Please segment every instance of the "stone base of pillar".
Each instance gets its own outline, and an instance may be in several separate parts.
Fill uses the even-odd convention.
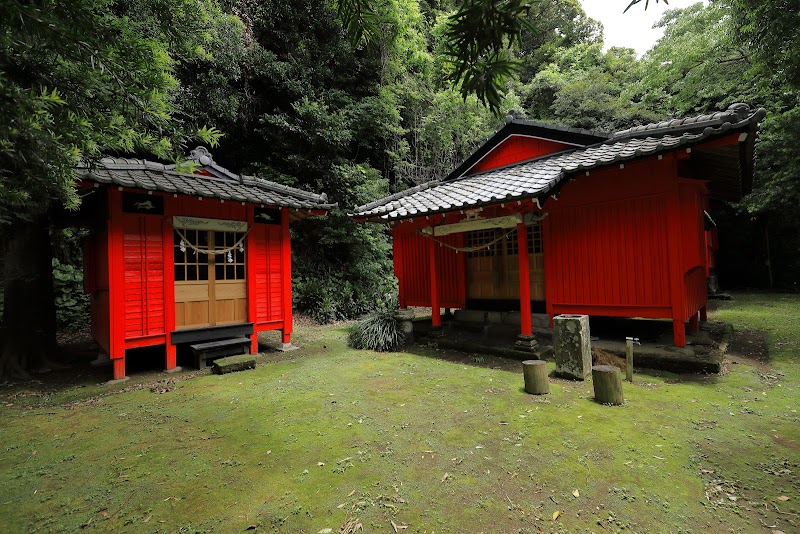
[[[280,351],[281,352],[286,352],[296,350],[300,348],[296,346],[291,343],[280,343],[277,348],[276,350]]]
[[[534,336],[530,336],[519,334],[515,343],[515,348],[519,350],[533,353],[537,351],[538,345],[536,338]]]

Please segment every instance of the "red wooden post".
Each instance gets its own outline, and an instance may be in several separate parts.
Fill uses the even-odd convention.
[[[672,190],[666,194],[667,200],[667,215],[668,249],[669,253],[668,264],[669,281],[673,326],[674,345],[683,348],[686,344],[684,322],[686,318],[685,293],[685,273],[683,269],[682,246],[682,232],[679,188],[677,179],[673,179]],[[672,160],[673,176],[678,177],[677,160]]]
[[[440,304],[441,299],[439,289],[439,259],[437,253],[437,243],[433,237],[429,237],[430,281],[431,307],[432,309],[432,325],[435,329],[441,327]]]
[[[689,322],[689,332],[697,332],[699,328],[699,312],[696,312],[690,317]]]
[[[707,308],[708,307],[704,306],[700,309],[699,313],[700,315],[700,321],[705,322],[707,322],[708,319],[707,314]]]
[[[531,308],[530,285],[530,278],[529,263],[527,229],[523,221],[517,226],[518,238],[518,252],[519,274],[520,296],[520,307],[521,335],[526,336],[532,336],[532,330]]]
[[[246,208],[247,212],[246,217],[250,231],[246,238],[246,283],[247,299],[248,321],[253,323],[253,332],[251,339],[250,353],[255,355],[258,351],[257,304],[257,296],[256,289],[258,281],[256,279],[256,251],[258,246],[263,246],[263,244],[258,242],[258,230],[254,223],[254,207],[248,205]]]
[[[113,378],[117,380],[125,378],[125,348],[124,285],[125,281],[124,266],[124,233],[122,225],[122,193],[117,189],[109,188],[108,209],[108,250],[109,306],[109,356],[113,363]]]
[[[282,271],[283,289],[284,311],[282,335],[282,343],[287,344],[291,342],[292,324],[293,319],[292,314],[291,268],[291,248],[289,226],[289,212],[288,208],[281,208],[282,239],[282,261],[283,267]]]
[[[174,208],[172,198],[164,195],[164,216],[166,220],[162,222],[163,247],[164,291],[165,331],[165,370],[171,370],[176,368],[176,347],[171,340],[171,334],[175,329],[176,316],[175,311],[174,284],[174,244],[173,229],[168,220],[172,217]]]
[[[398,281],[398,307],[402,309],[407,307],[406,300],[406,296],[407,290],[405,286],[403,267],[403,250],[404,242],[401,238],[400,233],[395,227],[392,231],[393,259],[395,275]]]

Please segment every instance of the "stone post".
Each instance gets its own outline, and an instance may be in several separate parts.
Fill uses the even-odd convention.
[[[402,331],[404,339],[404,343],[412,343],[414,339],[413,326],[414,310],[410,308],[403,308],[395,311],[394,315],[395,319],[399,322],[401,331]]]
[[[579,380],[583,380],[591,372],[592,364],[590,340],[589,317],[585,315],[578,315],[564,314],[554,317],[554,352],[556,363],[556,374],[561,377]]]

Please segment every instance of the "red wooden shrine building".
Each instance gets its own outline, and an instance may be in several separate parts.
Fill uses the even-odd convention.
[[[675,345],[685,346],[685,322],[694,330],[705,317],[708,277],[717,240],[708,210],[712,199],[735,201],[751,189],[754,136],[764,110],[752,111],[746,104],[735,104],[723,112],[645,125],[610,134],[544,124],[506,117],[506,125],[445,179],[427,183],[357,208],[353,214],[358,220],[389,223],[393,238],[394,270],[399,282],[400,306],[432,306],[434,327],[441,325],[440,307],[521,310],[521,336],[532,336],[531,306],[550,314],[586,314],[592,316],[661,318],[672,319]]]
[[[248,337],[250,353],[257,352],[257,332],[280,329],[283,343],[289,346],[292,329],[291,268],[289,222],[313,214],[323,214],[335,206],[321,196],[252,177],[239,176],[216,164],[203,147],[194,150],[188,159],[198,165],[193,174],[178,172],[176,166],[135,159],[104,158],[96,165],[77,169],[84,200],[81,210],[90,218],[91,234],[85,245],[85,288],[91,296],[91,326],[93,338],[112,361],[114,379],[125,378],[126,350],[149,346],[164,345],[166,370],[176,369],[176,345]]]

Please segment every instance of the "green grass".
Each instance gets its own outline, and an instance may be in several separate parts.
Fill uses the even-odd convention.
[[[798,402],[800,346],[800,300],[797,295],[740,295],[711,316],[736,326],[735,352],[752,340],[766,342],[771,360],[765,364],[731,363],[721,376],[637,375],[634,384],[624,384],[625,406],[603,407],[592,401],[591,384],[553,380],[549,396],[537,397],[523,393],[520,362],[416,347],[410,352],[380,354],[346,348],[346,327],[302,328],[293,340],[303,348],[285,359],[272,355],[260,358],[257,370],[220,376],[206,375],[178,382],[173,390],[156,394],[147,386],[96,398],[109,386],[68,387],[39,396],[24,396],[35,384],[6,388],[0,410],[0,532],[45,531],[195,532],[208,531],[319,532],[358,517],[366,532],[394,532],[391,522],[409,527],[399,532],[704,532],[800,532],[800,420]],[[164,377],[147,375],[134,380],[154,382]],[[765,339],[746,329],[766,330]]]

